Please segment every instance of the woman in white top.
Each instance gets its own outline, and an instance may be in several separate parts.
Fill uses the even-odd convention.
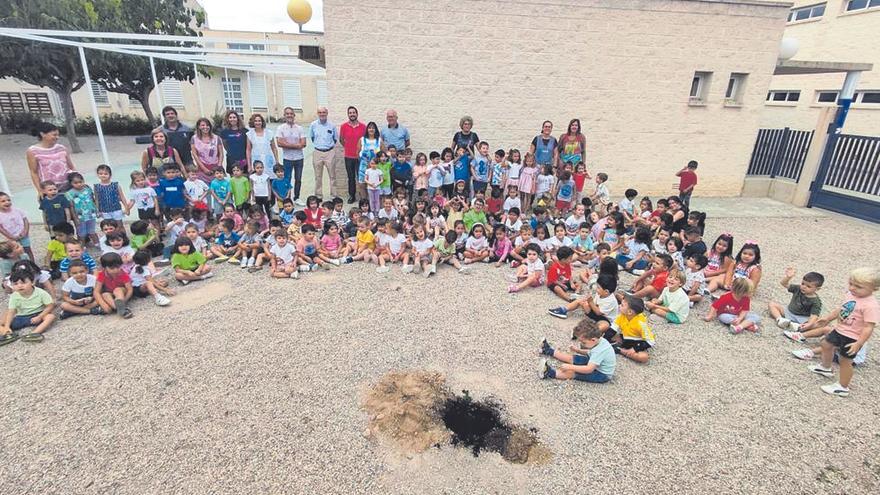
[[[278,154],[273,131],[265,127],[265,120],[261,114],[257,113],[251,115],[249,122],[250,128],[247,133],[247,138],[250,143],[247,160],[253,170],[253,161],[261,161],[264,165],[265,170],[269,172],[273,171],[275,165],[279,163],[277,158]]]
[[[384,146],[377,124],[371,121],[367,124],[365,134],[357,143],[357,151],[359,158],[359,165],[357,177],[357,189],[356,191],[358,200],[368,198],[367,189],[365,178],[366,171],[370,162]]]

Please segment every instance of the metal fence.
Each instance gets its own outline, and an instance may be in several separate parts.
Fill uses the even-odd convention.
[[[793,130],[787,127],[783,129],[760,129],[755,144],[746,175],[757,176],[782,177],[798,182],[809,150],[813,135],[813,131]]]
[[[870,221],[880,222],[880,137],[839,134],[831,134],[828,143],[811,189],[811,197],[808,205],[827,209]]]

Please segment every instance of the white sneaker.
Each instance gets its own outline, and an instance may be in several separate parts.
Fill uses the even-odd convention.
[[[376,272],[379,273],[386,273],[390,271],[390,267],[386,266],[381,266],[376,268]]]
[[[164,295],[157,293],[154,298],[156,305],[161,306],[166,306],[170,304],[171,300],[164,296]]]
[[[413,265],[404,265],[401,269],[402,273],[408,274],[413,272]]]
[[[422,271],[422,275],[424,278],[428,278],[431,274],[432,272],[430,268],[426,269],[423,269]]]
[[[798,332],[788,331],[784,331],[783,334],[786,338],[796,342],[802,343],[807,342],[802,333]]]
[[[802,325],[798,323],[793,321],[791,323],[790,321],[789,328],[794,332],[800,332],[801,326]]]
[[[302,272],[308,272],[311,270],[310,265],[306,264],[299,266],[299,271]]]
[[[299,271],[296,270],[291,273],[291,278],[294,279],[299,279]]]
[[[791,351],[791,354],[798,359],[803,360],[811,360],[815,357],[815,353],[811,349],[807,348],[808,349],[800,349]]]
[[[248,259],[247,265],[248,267],[252,267],[255,266],[256,258],[254,257],[252,257]]]
[[[243,257],[239,263],[241,268],[246,268],[250,259],[251,258]]]
[[[459,273],[462,274],[466,275],[470,273],[470,271],[469,267],[465,266],[463,266],[459,269]]]
[[[331,259],[329,262],[336,266],[340,266],[341,265],[341,261],[338,259]]]
[[[777,326],[782,329],[788,328],[791,323],[792,322],[788,319],[783,317],[779,317],[776,321]]]
[[[205,280],[210,278],[214,276],[215,274],[212,272],[208,272],[200,277],[200,280]]]
[[[834,384],[821,386],[821,390],[826,393],[831,395],[835,395],[841,397],[847,397],[851,391],[847,388],[843,387],[839,382]]]
[[[812,372],[818,374],[825,377],[829,378],[833,377],[833,370],[830,368],[825,368],[820,364],[816,365],[811,365],[807,368]]]
[[[645,272],[645,270],[641,269],[633,269],[632,272],[633,275],[640,276],[644,274]]]
[[[437,270],[437,265],[435,264],[431,264],[430,269],[430,273],[432,274],[436,274]]]

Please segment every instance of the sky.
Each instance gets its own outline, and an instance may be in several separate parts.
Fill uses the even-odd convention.
[[[287,15],[286,6],[289,0],[197,0],[207,12],[208,24],[211,29],[249,31],[298,33],[298,27]],[[312,19],[303,26],[303,30],[324,32],[322,6],[324,0],[309,0],[313,10]]]

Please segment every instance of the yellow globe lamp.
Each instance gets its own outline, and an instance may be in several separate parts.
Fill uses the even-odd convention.
[[[309,0],[290,0],[287,5],[287,12],[290,18],[301,27],[311,19],[312,13],[312,7],[308,1]]]

